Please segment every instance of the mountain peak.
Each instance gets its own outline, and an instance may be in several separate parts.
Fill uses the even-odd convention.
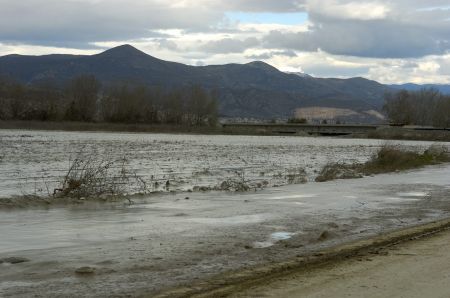
[[[247,64],[247,65],[268,71],[279,71],[278,69],[269,64],[262,61],[254,61]]]
[[[128,44],[123,44],[125,45],[118,46],[105,51],[99,54],[101,56],[105,56],[119,58],[124,58],[128,57],[137,56],[141,57],[144,56],[148,56],[147,54],[143,52]]]

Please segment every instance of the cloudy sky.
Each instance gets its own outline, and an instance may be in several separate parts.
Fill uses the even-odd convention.
[[[15,53],[36,55],[54,53],[95,54],[116,45],[128,43],[158,58],[194,65],[241,63],[257,60],[262,60],[285,71],[303,72],[320,77],[347,77],[360,76],[386,83],[450,83],[450,0],[22,0],[0,0],[0,55]]]

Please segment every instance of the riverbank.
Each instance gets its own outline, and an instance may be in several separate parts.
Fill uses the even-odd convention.
[[[180,133],[187,134],[218,134],[223,133],[221,127],[199,126],[174,125],[160,124],[138,124],[116,123],[105,123],[83,122],[64,122],[42,121],[0,121],[0,129],[31,130],[56,131],[90,132],[121,132],[144,133],[172,133],[176,134]]]
[[[219,124],[215,126],[191,126],[159,124],[138,124],[116,123],[71,122],[33,121],[0,121],[0,129],[31,130],[64,131],[95,132],[121,132],[144,133],[194,134],[213,135],[240,135],[263,136],[334,136],[356,138],[391,140],[400,140],[450,142],[450,130],[425,130],[409,128],[382,126],[376,129],[375,126],[366,131],[362,129],[353,133],[344,125],[343,132],[340,132],[339,125],[335,125],[338,131],[331,130],[325,125],[324,133],[320,133],[320,129],[311,133],[289,129],[280,129],[279,127],[296,125],[277,125],[274,129],[270,128],[271,124],[265,125],[269,128],[260,129],[258,125],[254,126],[250,125],[236,125],[235,129],[227,125],[223,126]],[[352,127],[361,128],[357,125],[349,125]]]
[[[450,256],[448,245],[450,241],[450,233],[447,221],[439,223],[402,231],[407,240],[398,240],[394,237],[391,243],[382,246],[372,247],[368,246],[367,249],[356,250],[354,255],[343,258],[335,258],[323,264],[318,264],[313,268],[306,268],[283,275],[268,277],[258,285],[237,289],[227,297],[283,297],[287,298],[304,297],[399,297],[419,298],[424,297],[447,297],[450,292],[450,287],[448,283]]]

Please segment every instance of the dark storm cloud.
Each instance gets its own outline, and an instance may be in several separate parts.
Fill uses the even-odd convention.
[[[102,41],[117,41],[153,37],[155,33],[151,31],[162,29],[180,29],[199,32],[206,31],[219,24],[223,19],[225,11],[231,10],[244,11],[293,11],[299,9],[300,4],[296,1],[248,0],[231,0],[227,1],[213,0],[174,0],[170,1],[158,0],[138,0],[134,1],[118,0],[30,0],[26,1],[10,0],[0,0],[0,42],[22,42],[32,44],[48,45],[69,44],[82,46],[83,43]]]
[[[319,49],[332,54],[365,57],[388,58],[399,58],[420,57],[433,54],[442,54],[449,50],[450,46],[448,38],[450,37],[450,30],[439,28],[425,28],[420,26],[399,24],[391,21],[377,21],[364,21],[330,22],[311,27],[311,31],[296,33],[285,33],[278,31],[272,31],[264,38],[265,46],[271,48],[271,47],[291,49],[302,51],[318,51]]]
[[[441,55],[450,50],[450,9],[437,7],[425,9],[421,6],[413,10],[410,6],[388,5],[390,1],[381,1],[378,7],[371,1],[366,7],[363,0],[353,5],[347,1],[327,1],[334,5],[328,9],[324,6],[319,7],[311,6],[309,13],[311,26],[307,32],[290,32],[272,31],[264,39],[264,46],[270,48],[282,48],[308,52],[321,50],[333,54],[363,57],[386,58],[401,58],[422,57],[428,55]],[[443,1],[435,1],[436,6]],[[360,8],[361,13],[357,13]]]
[[[208,53],[239,53],[243,52],[247,49],[255,47],[259,45],[260,41],[256,38],[249,37],[243,40],[234,39],[232,38],[227,38],[215,41],[209,42],[203,46],[200,47],[201,50]]]
[[[362,57],[395,58],[421,57],[427,55],[439,55],[450,51],[450,13],[448,0],[360,0],[171,0],[137,0],[133,1],[119,0],[0,0],[0,43],[26,44],[78,48],[93,48],[92,43],[106,41],[121,41],[145,39],[153,39],[161,48],[180,53],[186,49],[174,39],[159,33],[165,29],[179,29],[186,35],[200,33],[230,32],[231,37],[217,41],[205,39],[200,42],[199,50],[209,53],[238,53],[250,48],[266,49],[268,53],[275,51],[293,51],[314,52],[320,50],[333,54]],[[309,16],[310,31],[297,33],[293,30],[276,31],[261,33],[255,32],[255,37],[226,22],[225,13],[230,11],[251,12],[270,12],[277,13],[292,12],[306,11]]]
[[[126,1],[122,0],[102,1],[68,1],[34,0],[24,1],[0,0],[0,40],[22,42],[34,44],[49,45],[57,43],[66,44],[75,43],[84,43],[100,41],[116,41],[152,37],[156,36],[153,30],[178,28],[199,30],[215,23],[222,18],[222,12],[210,10],[197,6],[184,6],[168,5],[170,1]]]

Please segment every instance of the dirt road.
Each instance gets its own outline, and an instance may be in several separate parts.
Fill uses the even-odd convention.
[[[356,257],[348,260],[327,265],[321,268],[315,269],[278,278],[274,281],[259,287],[250,288],[242,292],[233,295],[232,297],[407,297],[411,298],[418,297],[450,297],[450,231],[446,231],[433,236],[393,246],[378,254]]]

